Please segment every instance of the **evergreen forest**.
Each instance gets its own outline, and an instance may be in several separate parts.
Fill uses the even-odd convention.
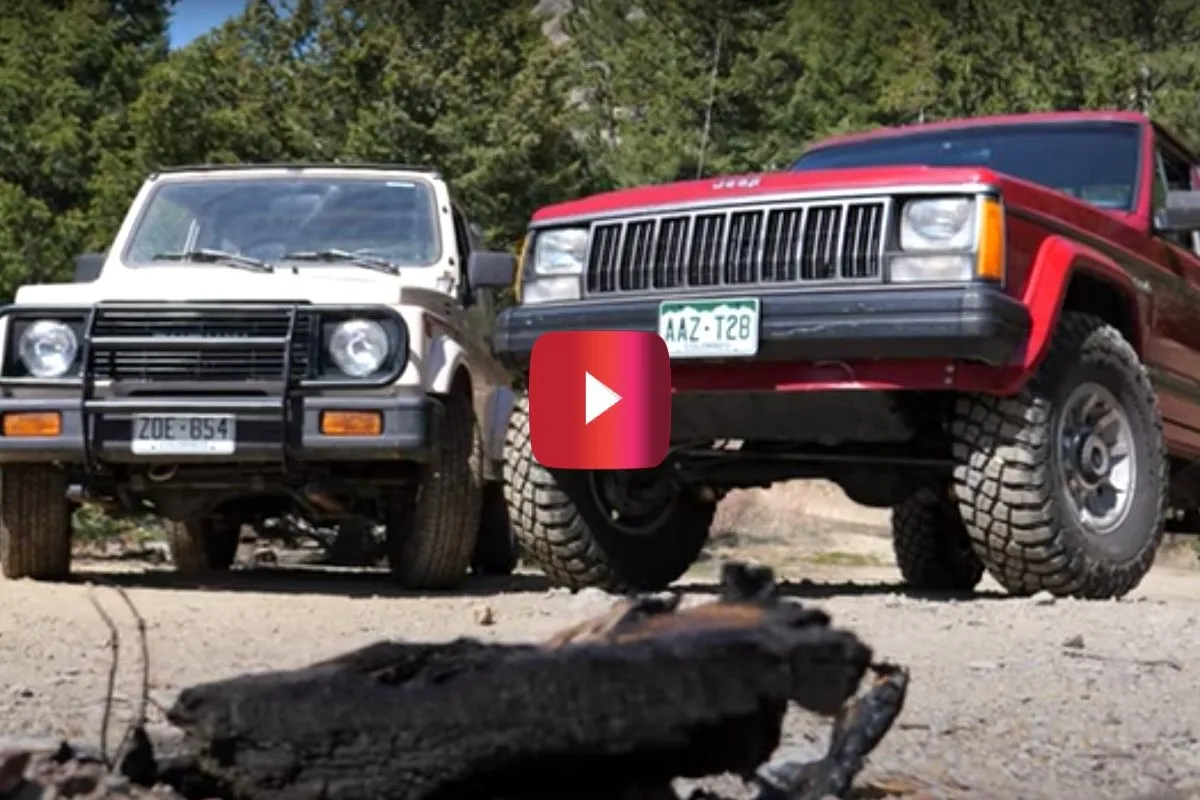
[[[1144,110],[1196,145],[1200,134],[1200,4],[1192,0],[478,0],[252,0],[224,25],[175,51],[167,46],[172,0],[5,0],[0,21],[0,297],[9,298],[21,283],[70,279],[75,253],[105,249],[142,179],[160,166],[208,162],[345,160],[426,164],[440,168],[494,247],[515,247],[531,211],[540,205],[614,187],[787,166],[811,140],[836,132],[968,115],[1055,109],[1112,108]]]

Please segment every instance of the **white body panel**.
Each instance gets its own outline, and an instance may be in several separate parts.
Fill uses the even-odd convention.
[[[493,357],[481,332],[471,327],[459,298],[467,269],[457,245],[451,199],[445,184],[436,174],[424,171],[329,167],[267,168],[202,169],[153,175],[141,188],[109,249],[99,278],[89,283],[27,285],[19,288],[14,301],[17,305],[87,306],[100,301],[161,301],[168,302],[239,301],[306,301],[316,304],[387,305],[401,312],[409,329],[409,362],[404,372],[388,392],[448,393],[460,372],[470,378],[489,461],[499,461],[511,398],[506,371]],[[308,177],[351,177],[424,182],[434,190],[442,257],[430,267],[403,268],[397,276],[348,264],[304,264],[293,267],[280,265],[271,274],[211,263],[129,265],[123,258],[146,205],[157,185],[173,181],[212,181],[277,176],[282,173]],[[7,326],[0,327],[0,346],[5,346]]]

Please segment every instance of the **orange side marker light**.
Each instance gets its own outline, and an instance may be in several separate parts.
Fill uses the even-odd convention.
[[[976,273],[977,277],[988,280],[1003,281],[1005,269],[1005,235],[1003,210],[997,198],[987,197],[981,200],[980,211],[982,216]]]
[[[323,411],[320,420],[320,430],[323,435],[332,436],[379,436],[382,432],[382,414],[377,411]]]
[[[61,413],[57,412],[14,412],[3,415],[3,435],[7,437],[52,437],[60,435],[62,431]]]

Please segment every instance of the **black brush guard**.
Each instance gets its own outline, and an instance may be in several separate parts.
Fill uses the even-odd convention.
[[[98,432],[106,415],[169,413],[266,415],[274,419],[283,433],[280,452],[284,470],[289,472],[298,430],[299,399],[324,390],[372,389],[387,386],[399,378],[408,363],[409,332],[401,314],[389,306],[288,303],[126,301],[80,306],[11,305],[0,309],[0,320],[8,322],[0,387],[9,398],[13,389],[78,389],[83,448],[83,465],[88,476],[100,471]],[[330,374],[321,368],[324,326],[360,317],[390,325],[394,351],[385,368],[370,377],[359,379]],[[79,338],[78,367],[66,376],[50,379],[12,374],[22,369],[16,350],[22,324],[51,319],[73,326]],[[149,376],[127,381],[112,366],[122,354],[142,354],[146,360],[174,353],[198,365],[194,375],[156,380]],[[136,321],[140,316],[147,322],[170,320],[199,327],[216,320],[251,329],[252,334],[198,335],[164,333],[128,336],[107,334],[110,323]],[[205,371],[205,354],[251,353],[258,370],[251,376],[231,374],[227,367]],[[96,396],[97,380],[110,381],[110,388],[128,391],[107,397]],[[252,333],[264,318],[280,323],[272,334]],[[279,351],[276,359],[262,357],[263,351]],[[263,369],[264,363],[273,361],[272,368]]]

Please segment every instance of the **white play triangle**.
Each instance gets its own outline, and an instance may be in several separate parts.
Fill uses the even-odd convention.
[[[622,400],[621,396],[591,374],[585,371],[585,425],[590,423]]]

